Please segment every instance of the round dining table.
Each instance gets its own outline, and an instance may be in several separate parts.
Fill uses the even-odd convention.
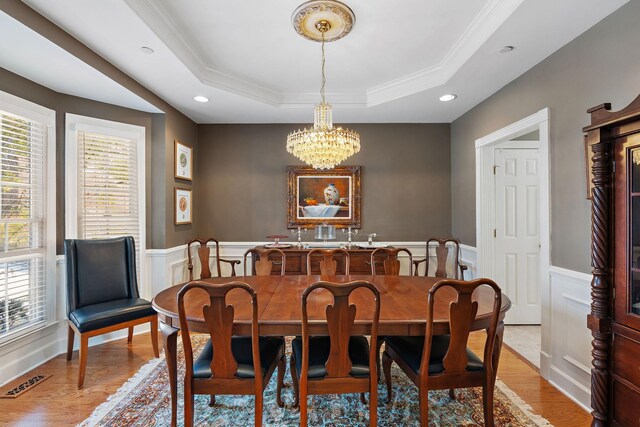
[[[293,275],[273,276],[243,276],[203,279],[207,283],[215,284],[237,281],[248,283],[257,293],[259,334],[263,336],[291,336],[302,335],[301,295],[308,286],[319,281],[339,283],[364,280],[372,283],[380,292],[380,312],[378,334],[382,336],[397,335],[424,336],[427,313],[427,295],[432,286],[442,278],[415,276],[394,276],[378,275],[374,276],[352,275],[323,276],[315,275]],[[178,316],[177,295],[184,283],[163,290],[154,297],[152,304],[159,316],[165,356],[169,377],[171,397],[172,426],[177,424],[177,338],[180,326]],[[227,304],[234,307],[234,335],[251,335],[251,321],[252,311],[251,302],[246,293],[235,290],[227,294]],[[332,303],[330,294],[324,290],[312,293],[308,301],[309,333],[313,335],[328,335],[325,313],[326,306]],[[352,332],[356,334],[368,334],[373,316],[374,306],[371,294],[363,290],[355,290],[349,301],[357,307],[355,323]],[[203,291],[192,291],[185,297],[185,310],[190,331],[208,333],[203,316],[203,307],[209,303],[207,294]],[[449,334],[449,304],[458,297],[453,288],[445,287],[438,291],[434,307],[434,334]],[[474,298],[478,303],[478,310],[470,330],[487,330],[491,318],[495,294],[491,288],[484,286],[474,291]],[[501,346],[504,317],[512,302],[503,293],[500,313],[498,342]]]

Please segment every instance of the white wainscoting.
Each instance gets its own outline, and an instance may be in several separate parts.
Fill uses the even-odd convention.
[[[579,404],[586,410],[590,412],[591,356],[591,335],[586,323],[587,316],[590,312],[591,297],[590,292],[591,275],[553,266],[550,269],[550,319],[548,343],[548,350],[545,351],[545,342],[541,354],[541,372],[548,372],[547,380]]]

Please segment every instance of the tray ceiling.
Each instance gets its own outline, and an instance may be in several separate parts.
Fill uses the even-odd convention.
[[[396,2],[377,0],[353,0],[346,2],[356,15],[354,30],[346,37],[326,45],[327,100],[334,105],[334,119],[338,122],[450,122],[545,58],[622,5],[627,0],[564,0],[560,2],[552,0],[469,0],[443,1],[407,0]],[[27,0],[25,2],[199,123],[308,122],[312,119],[312,106],[319,101],[320,65],[320,44],[300,37],[291,26],[291,14],[302,0],[282,0],[204,1],[114,0],[107,2],[88,2],[80,0]],[[437,101],[440,95],[451,92],[458,94],[458,99],[448,103]],[[201,105],[192,100],[194,95],[205,95],[212,101]],[[513,52],[501,55],[497,50],[506,45],[517,46]],[[143,45],[155,50],[151,56],[140,51]]]

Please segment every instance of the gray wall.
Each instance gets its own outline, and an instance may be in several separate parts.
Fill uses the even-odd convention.
[[[297,124],[267,124],[262,125],[199,125],[198,150],[196,160],[198,188],[194,199],[194,209],[198,223],[197,234],[201,236],[213,236],[222,241],[264,241],[267,234],[286,233],[286,166],[302,164],[285,150],[287,133],[304,126]],[[376,232],[383,241],[408,241],[425,240],[431,236],[448,236],[451,232],[450,141],[449,124],[353,124],[345,126],[360,132],[362,148],[361,152],[347,160],[344,165],[362,165],[362,233]]]
[[[590,272],[590,203],[586,198],[585,157],[581,128],[590,122],[586,109],[605,102],[611,102],[614,110],[622,109],[640,93],[640,27],[637,22],[640,15],[640,2],[633,0],[452,123],[451,132],[453,234],[467,244],[475,245],[475,140],[547,107],[551,109],[551,138],[550,142],[551,170],[552,237],[551,246],[553,265],[584,272]]]

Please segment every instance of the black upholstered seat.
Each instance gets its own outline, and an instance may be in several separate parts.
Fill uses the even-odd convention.
[[[315,336],[309,338],[309,361],[308,378],[312,378],[316,379],[325,377],[327,372],[325,365],[329,357],[330,349],[330,336]],[[369,376],[369,345],[365,336],[351,336],[349,342],[349,355],[352,365],[350,375],[356,377],[365,377]],[[294,356],[296,369],[299,375],[301,371],[302,351],[302,337],[295,337],[292,342],[292,349]]]
[[[255,375],[252,352],[252,338],[248,336],[233,337],[231,341],[232,352],[237,364],[236,376],[240,378],[254,378]],[[259,350],[262,375],[266,375],[267,368],[280,358],[284,351],[285,342],[283,337],[259,337]],[[211,361],[213,358],[213,349],[210,338],[209,339],[193,364],[193,378],[207,378],[211,377]]]
[[[68,335],[67,360],[71,360],[75,332],[80,333],[80,370],[78,388],[83,387],[88,341],[90,337],[125,328],[129,329],[128,341],[131,342],[135,325],[150,322],[153,347],[155,356],[159,356],[157,337],[157,314],[149,301],[140,298],[137,283],[134,239],[130,236],[116,238],[83,240],[79,239],[66,239],[64,245],[66,262]]]
[[[156,313],[149,301],[139,298],[127,298],[90,305],[82,307],[73,311],[69,315],[69,319],[77,327],[80,332],[85,332],[98,329],[152,315]]]
[[[419,371],[424,345],[424,336],[389,336],[385,338],[386,343],[395,351],[414,372]],[[450,335],[433,335],[432,340],[431,351],[429,359],[429,374],[437,374],[444,371],[443,360],[446,353],[449,347],[450,339]],[[467,347],[466,352],[469,360],[467,366],[467,371],[482,371],[484,362]]]

